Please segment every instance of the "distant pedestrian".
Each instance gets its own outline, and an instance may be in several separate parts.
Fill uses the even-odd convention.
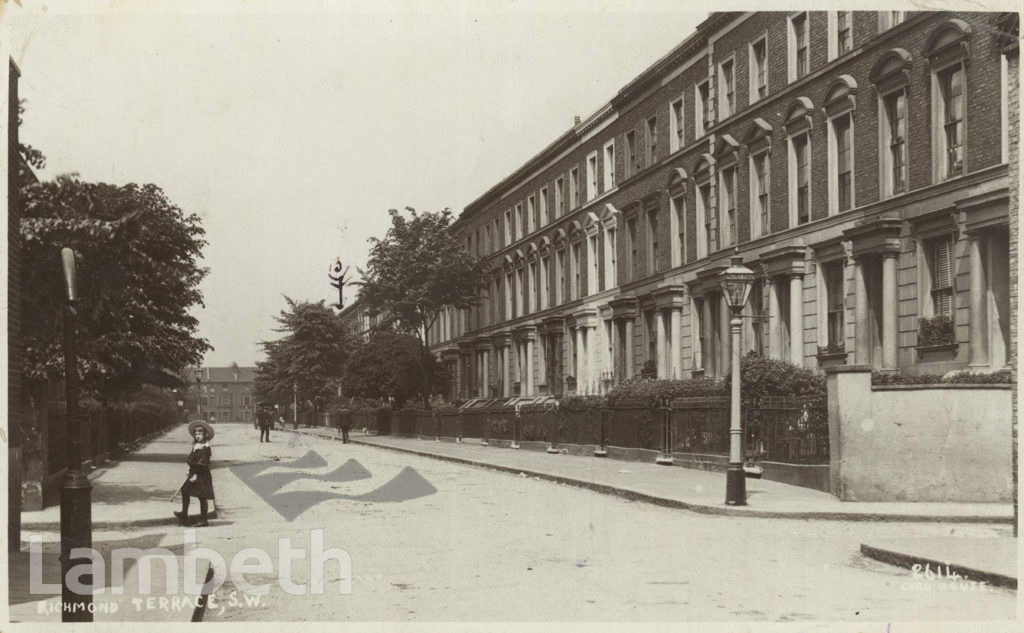
[[[214,498],[210,466],[212,454],[210,442],[214,436],[214,430],[209,424],[201,420],[195,420],[188,425],[188,430],[194,441],[192,448],[187,459],[189,468],[188,475],[180,490],[182,497],[182,510],[173,512],[183,526],[189,524],[188,511],[191,497],[199,498],[200,510],[200,517],[198,522],[191,525],[195,527],[208,527],[208,500]]]
[[[348,413],[344,412],[339,414],[341,419],[340,422],[342,434],[342,439],[344,444],[347,444],[349,441],[349,433],[351,426],[350,418]]]
[[[260,437],[260,442],[270,442],[270,431],[273,425],[273,419],[271,414],[266,414],[261,416],[259,421]]]

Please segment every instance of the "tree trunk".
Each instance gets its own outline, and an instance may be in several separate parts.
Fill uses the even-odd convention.
[[[423,390],[422,397],[423,403],[426,408],[430,408],[430,396],[432,393],[432,372],[429,371],[429,357],[430,355],[426,340],[429,329],[425,326],[417,331],[421,347],[420,367],[423,378]]]

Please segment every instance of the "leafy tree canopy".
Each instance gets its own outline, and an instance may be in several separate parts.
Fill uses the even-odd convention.
[[[448,209],[435,213],[417,213],[413,208],[406,208],[407,216],[396,210],[390,210],[391,226],[383,239],[371,238],[371,249],[366,271],[360,271],[363,278],[360,299],[372,315],[379,315],[381,325],[394,327],[419,337],[421,351],[419,364],[428,395],[431,390],[430,356],[426,344],[431,329],[440,311],[447,307],[465,309],[476,303],[485,280],[483,264],[468,252],[450,230],[452,215]]]
[[[206,340],[196,336],[198,321],[188,313],[192,306],[203,305],[199,285],[208,271],[196,263],[206,242],[198,216],[186,214],[155,185],[86,183],[73,176],[62,176],[51,182],[29,184],[20,190],[23,203],[20,230],[23,241],[23,326],[26,377],[34,381],[54,380],[63,375],[61,312],[65,293],[59,250],[70,246],[79,256],[77,265],[79,370],[83,388],[110,396],[133,388],[159,374],[177,374],[183,366],[199,363],[205,351],[212,349]]]
[[[367,270],[361,272],[363,279],[360,299],[371,313],[383,315],[385,324],[396,324],[406,331],[416,332],[429,327],[443,307],[466,308],[474,304],[484,280],[482,264],[468,252],[449,230],[453,214],[447,209],[437,213],[419,213],[408,207],[409,219],[395,209],[390,210],[392,225],[383,239],[372,238]]]
[[[429,395],[428,384],[419,368],[420,358],[420,342],[415,336],[386,329],[373,331],[367,341],[357,347],[346,364],[342,385],[344,396],[373,399],[383,399],[394,398],[397,406],[401,407],[408,400],[418,396]],[[431,359],[430,374],[436,382],[443,366]]]
[[[261,343],[267,358],[257,364],[255,395],[262,402],[291,403],[293,396],[293,384],[298,390],[297,398],[301,402],[311,401],[317,407],[323,406],[337,396],[337,390],[353,343],[351,331],[336,312],[322,301],[316,303],[298,302],[284,296],[287,306],[276,319],[280,326],[274,330],[285,334],[281,339]]]

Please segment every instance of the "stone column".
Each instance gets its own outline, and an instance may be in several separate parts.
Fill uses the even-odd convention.
[[[677,307],[672,307],[670,314],[671,323],[670,328],[671,333],[668,351],[670,355],[670,370],[672,379],[681,379],[681,373],[680,355],[681,347],[681,308]]]
[[[525,343],[525,352],[526,356],[525,363],[525,379],[523,389],[525,395],[531,396],[535,395],[533,371],[533,361],[534,341],[528,338]]]
[[[711,303],[713,300],[713,295],[705,295],[702,302],[701,335],[704,341],[702,352],[702,361],[705,372],[705,376],[711,377],[715,374],[715,370],[717,366],[717,348],[712,354],[714,333],[712,326],[712,314]]]
[[[490,398],[489,381],[489,351],[484,349],[481,353],[482,361],[482,377],[480,397],[485,398]]]
[[[537,367],[538,378],[537,385],[547,385],[549,394],[552,386],[548,383],[547,372],[547,336],[538,332],[538,343],[537,347],[538,353],[538,369]]]
[[[798,274],[791,274],[790,280],[790,361],[797,366],[803,367],[803,344],[804,340],[803,323],[803,276]]]
[[[507,344],[503,346],[501,355],[503,383],[503,397],[507,398],[512,396],[512,392],[509,360],[511,345]]]
[[[574,368],[577,387],[577,393],[583,393],[586,378],[585,375],[585,365],[586,363],[584,341],[584,328],[578,325],[575,329],[575,337],[576,367]]]
[[[657,375],[659,379],[666,379],[668,371],[668,362],[667,353],[669,347],[666,334],[665,313],[663,310],[656,310],[655,314],[657,343],[656,347],[657,355]]]
[[[883,255],[883,284],[882,353],[883,369],[897,369],[897,325],[898,307],[897,284],[897,259],[898,253],[886,251]]]
[[[716,377],[724,377],[730,373],[731,363],[731,342],[730,319],[730,313],[724,293],[718,293],[720,306],[719,311],[720,351],[719,349],[719,367],[716,373]]]
[[[611,369],[617,383],[622,374],[622,369],[624,366],[624,359],[620,358],[620,334],[619,336],[620,321],[613,318],[611,330],[611,351],[612,355],[611,362]]]
[[[625,360],[626,376],[627,379],[632,377],[634,373],[634,351],[633,338],[634,322],[632,317],[625,318],[625,331],[624,335],[625,343],[624,347],[626,356]]]
[[[970,292],[969,319],[969,366],[986,366],[989,361],[987,333],[987,313],[986,296],[987,282],[982,255],[982,236],[976,232],[968,233],[969,244]]]
[[[778,286],[773,276],[766,279],[769,294],[768,307],[769,319],[768,323],[769,327],[768,356],[773,359],[782,359],[781,324],[781,310],[778,291]]]
[[[861,365],[871,365],[870,357],[871,347],[869,328],[868,299],[866,281],[865,258],[861,256],[855,259],[854,267],[855,271],[855,363]]]

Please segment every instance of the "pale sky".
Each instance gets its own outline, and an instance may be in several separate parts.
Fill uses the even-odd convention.
[[[326,274],[336,255],[354,270],[365,265],[368,238],[386,233],[389,208],[452,209],[456,213],[571,127],[574,114],[586,117],[608,101],[620,88],[688,36],[714,5],[666,0],[638,2],[207,2],[197,3],[45,2],[21,0],[21,6],[4,2],[2,25],[10,30],[12,55],[22,72],[20,95],[28,101],[20,138],[48,156],[42,179],[74,171],[87,181],[156,183],[185,211],[198,214],[208,235],[203,264],[212,271],[202,285],[206,307],[195,311],[202,335],[216,348],[205,357],[206,365],[253,364],[261,355],[258,341],[275,338],[273,317],[284,307],[282,293],[298,300],[337,300]]]

